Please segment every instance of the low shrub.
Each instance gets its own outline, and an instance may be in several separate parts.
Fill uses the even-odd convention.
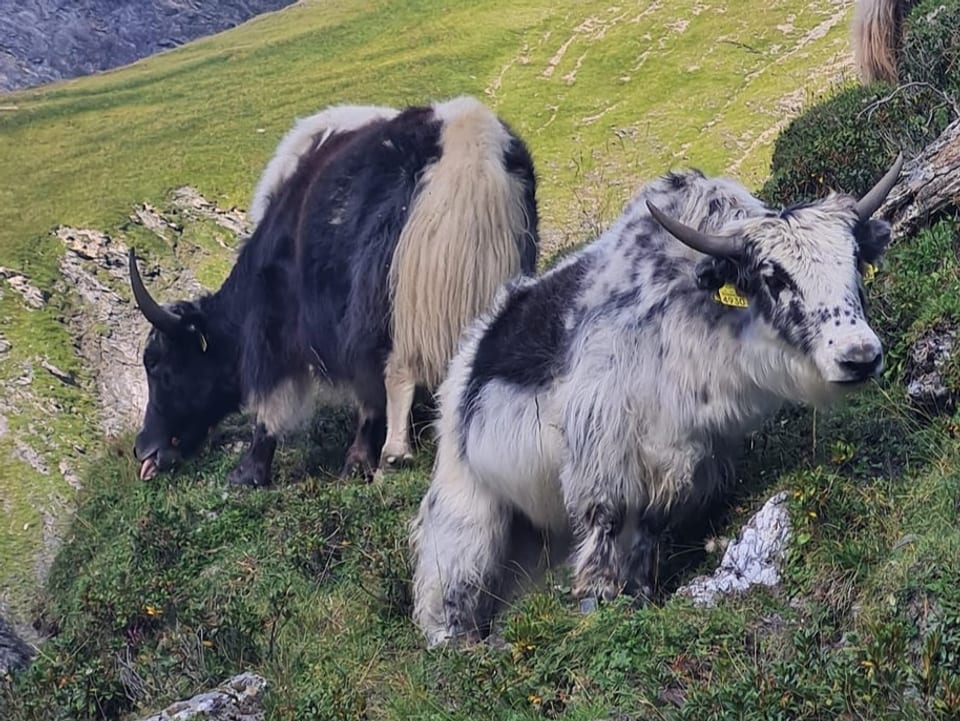
[[[927,87],[897,88],[882,84],[849,87],[831,98],[816,105],[790,123],[775,143],[769,178],[759,195],[771,205],[784,205],[820,197],[832,190],[862,195],[874,184],[901,150],[909,157],[939,135],[953,117],[953,110],[945,104],[941,93]]]
[[[944,93],[946,101],[956,104],[960,94],[960,0],[924,0],[911,11],[904,26],[899,55],[899,73],[901,84],[922,83]]]

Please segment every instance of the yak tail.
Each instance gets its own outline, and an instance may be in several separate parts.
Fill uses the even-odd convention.
[[[281,185],[295,173],[302,158],[314,148],[328,141],[333,134],[353,131],[376,120],[393,118],[399,111],[390,107],[367,105],[336,105],[327,108],[311,116],[297,119],[293,126],[281,140],[261,175],[253,195],[248,215],[253,227],[257,226],[265,215],[271,199]]]
[[[493,112],[471,97],[460,97],[433,107],[443,124],[441,138],[442,156],[422,174],[407,221],[400,234],[391,265],[389,279],[393,310],[392,320],[393,362],[408,369],[420,383],[434,389],[445,376],[449,360],[455,352],[464,327],[488,307],[500,287],[509,279],[521,273],[522,247],[531,238],[536,239],[535,218],[528,217],[524,181],[507,171],[504,157],[513,137]]]
[[[857,0],[851,30],[851,38],[856,69],[862,83],[885,82],[896,83],[898,78],[896,56],[902,22],[910,3],[906,0]]]

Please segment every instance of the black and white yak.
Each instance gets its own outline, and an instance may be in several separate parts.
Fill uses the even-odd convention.
[[[853,20],[851,26],[851,39],[856,70],[863,85],[877,82],[898,83],[897,55],[900,45],[904,19],[915,4],[917,0],[858,0],[855,7]]]
[[[464,326],[487,308],[504,281],[534,272],[539,248],[534,165],[525,143],[495,114],[475,99],[463,97],[399,111],[375,106],[334,106],[297,123],[282,141],[259,182],[251,208],[255,228],[223,285],[213,294],[164,306],[151,299],[130,253],[131,284],[138,306],[152,327],[143,356],[150,396],[134,449],[146,479],[199,448],[209,429],[244,405],[256,411],[253,443],[230,476],[230,483],[253,485],[269,484],[277,438],[307,420],[325,389],[329,400],[352,397],[359,409],[357,432],[346,458],[344,473],[360,466],[368,474],[379,465],[391,468],[410,460],[409,417],[416,387],[435,388],[443,378]]]
[[[518,592],[521,579],[536,579],[545,560],[572,560],[575,595],[585,608],[622,593],[643,599],[653,592],[656,550],[664,534],[720,491],[733,472],[730,460],[744,436],[785,402],[823,405],[882,373],[882,345],[865,317],[861,267],[878,261],[892,236],[888,222],[871,218],[899,176],[900,159],[861,201],[841,194],[783,210],[770,209],[731,179],[706,177],[697,170],[669,173],[642,188],[616,223],[593,242],[538,278],[520,278],[504,287],[489,311],[469,326],[439,392],[438,448],[431,483],[409,528],[414,567],[414,619],[431,646],[455,638],[482,639],[499,607]]]

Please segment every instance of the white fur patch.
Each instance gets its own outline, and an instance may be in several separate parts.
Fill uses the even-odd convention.
[[[311,116],[297,119],[292,127],[282,139],[258,181],[248,213],[251,223],[256,227],[265,214],[271,198],[276,191],[296,170],[302,157],[314,146],[326,142],[333,133],[355,130],[375,120],[394,118],[400,111],[382,106],[339,105],[329,107]]]

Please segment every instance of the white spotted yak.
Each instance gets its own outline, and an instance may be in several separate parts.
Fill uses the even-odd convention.
[[[771,209],[736,181],[691,170],[671,172],[641,187],[618,220],[597,239],[537,278],[518,278],[502,288],[490,310],[468,327],[438,393],[437,452],[431,481],[409,530],[414,569],[414,619],[430,646],[464,638],[477,641],[488,635],[496,613],[553,560],[570,560],[574,594],[585,610],[624,593],[643,603],[653,592],[656,552],[669,530],[719,494],[732,477],[732,457],[743,438],[786,402],[824,406],[879,376],[884,366],[881,342],[866,318],[863,270],[881,258],[892,236],[889,222],[872,217],[896,182],[904,159],[900,158],[861,200],[841,193],[783,209]],[[725,304],[719,290],[734,295]]]

